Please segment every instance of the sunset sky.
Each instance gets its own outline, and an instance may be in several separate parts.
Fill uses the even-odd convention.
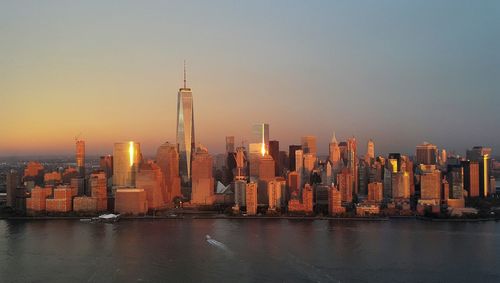
[[[263,121],[270,124],[271,139],[279,140],[282,149],[299,142],[302,135],[317,135],[319,153],[326,153],[333,130],[340,141],[351,136],[357,137],[360,154],[365,154],[367,138],[375,141],[376,153],[400,152],[413,154],[417,144],[427,141],[461,154],[474,145],[492,146],[495,154],[500,148],[500,1],[289,1],[0,1],[0,156],[70,154],[74,151],[74,137],[81,132],[89,154],[110,154],[114,142],[132,140],[140,142],[147,155],[165,141],[175,142],[176,101],[178,89],[182,86],[183,59],[187,60],[188,86],[193,89],[196,139],[207,147],[211,153],[223,152],[226,135],[235,135],[237,143],[250,139],[252,124]]]

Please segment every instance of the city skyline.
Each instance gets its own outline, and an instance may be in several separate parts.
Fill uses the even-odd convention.
[[[319,6],[296,2],[272,2],[263,6],[241,2],[231,2],[216,7],[202,2],[174,2],[143,5],[125,2],[120,7],[94,2],[68,4],[48,1],[42,5],[35,3],[3,2],[0,17],[9,28],[0,32],[5,41],[0,47],[5,59],[0,70],[0,119],[0,156],[50,155],[71,154],[74,148],[73,137],[82,131],[88,155],[110,154],[115,142],[132,140],[140,143],[144,154],[153,155],[157,147],[166,141],[175,142],[176,90],[182,82],[182,61],[187,58],[191,85],[196,91],[196,138],[213,153],[223,153],[225,136],[236,136],[235,144],[251,139],[251,125],[259,121],[271,124],[270,139],[279,140],[282,147],[299,143],[302,136],[313,135],[317,137],[318,154],[327,155],[331,132],[335,131],[341,141],[354,136],[363,145],[370,139],[374,140],[377,154],[396,152],[412,154],[415,146],[427,141],[464,156],[466,149],[476,145],[499,148],[500,142],[496,121],[500,121],[498,83],[500,59],[495,51],[499,49],[500,40],[496,35],[498,3],[486,1],[472,7],[461,1],[453,1],[454,5],[428,2],[363,2],[363,9],[354,3],[326,2]],[[181,10],[195,13],[179,26]],[[217,20],[222,16],[235,23],[230,27]],[[117,9],[115,17],[107,17],[111,9]],[[217,9],[217,13],[203,14],[206,9]],[[365,146],[360,147],[360,153],[364,154]],[[206,46],[201,53],[198,46]]]
[[[0,251],[0,281],[13,282],[263,282],[472,282],[479,278],[486,282],[500,282],[499,256],[500,250],[500,61],[500,0],[313,0],[159,0],[82,1],[46,0],[0,1]]]

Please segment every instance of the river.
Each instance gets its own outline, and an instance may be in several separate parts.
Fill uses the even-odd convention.
[[[26,221],[0,220],[0,282],[469,282],[479,280],[483,282],[500,282],[500,223],[493,222],[473,223],[438,223],[404,219],[377,222],[268,219],[168,219],[164,220],[123,220],[114,224],[86,223],[75,220],[42,220]]]

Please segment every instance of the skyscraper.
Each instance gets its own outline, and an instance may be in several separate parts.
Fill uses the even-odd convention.
[[[262,143],[250,143],[249,146],[248,158],[249,166],[249,175],[252,181],[256,181],[258,177],[258,173],[259,167],[258,169],[259,162],[259,158],[264,155],[266,155],[262,153]]]
[[[257,123],[259,124],[254,124],[252,128],[253,134],[252,144],[253,143],[260,143],[261,149],[260,147],[261,155],[264,155],[269,149],[269,124],[265,123]]]
[[[358,169],[358,184],[359,188],[358,191],[360,195],[367,195],[368,191],[369,175],[370,166],[368,165],[370,164],[367,160],[361,159],[359,160]]]
[[[249,173],[251,181],[256,181],[258,177],[259,167],[258,169],[260,157],[266,155],[269,151],[269,124],[263,123],[259,123],[252,126],[252,139],[250,144],[249,142],[249,150],[248,154],[249,158]]]
[[[140,149],[140,144],[132,141],[128,142],[116,143],[115,142],[113,152],[113,187],[135,187],[135,180],[136,176],[142,157]]]
[[[10,170],[6,175],[6,194],[7,199],[6,206],[8,207],[15,208],[16,206],[16,192],[17,188],[19,185],[19,176],[18,172],[14,170]]]
[[[383,184],[380,182],[373,182],[368,184],[368,195],[367,200],[370,202],[380,203],[383,199]]]
[[[303,146],[299,145],[290,145],[289,148],[289,170],[292,171],[296,171],[296,156],[295,154],[297,150],[301,150]]]
[[[311,185],[307,184],[303,187],[302,200],[304,207],[304,212],[307,214],[309,214],[313,212],[314,204],[313,192],[313,188]]]
[[[388,166],[391,172],[394,173],[401,171],[401,154],[399,153],[389,153],[388,158]]]
[[[437,169],[435,165],[420,165],[420,169],[421,173],[420,177],[420,181],[421,199],[424,200],[433,200],[438,204],[441,197],[441,172]]]
[[[81,140],[76,140],[76,162],[77,170],[79,174],[80,177],[85,177],[85,141]]]
[[[476,146],[469,150],[466,151],[466,158],[471,161],[475,161],[479,163],[479,194],[481,197],[485,197],[489,194],[491,185],[490,182],[491,160],[491,155],[492,151],[491,148],[481,147],[483,146]]]
[[[353,192],[352,187],[353,189],[353,182],[354,184],[353,176],[347,168],[345,169],[344,169],[338,174],[337,179],[337,187],[340,191],[341,192],[342,202],[346,202],[348,203],[352,202]]]
[[[309,182],[311,175],[316,166],[317,160],[316,156],[310,153],[308,153],[303,155],[303,171],[302,169],[303,176],[303,180],[306,180],[306,182]]]
[[[300,185],[301,188],[304,180],[303,175],[304,167],[304,163],[303,150],[296,150],[295,153],[295,165],[296,171],[299,175]]]
[[[226,166],[223,169],[223,176],[227,184],[234,180],[235,175],[237,172],[236,152],[230,152],[225,155],[225,162]]]
[[[253,182],[249,182],[251,183],[247,183],[245,191],[245,197],[246,205],[247,215],[256,215],[257,211],[257,184]]]
[[[430,165],[435,165],[437,161],[437,146],[426,142],[422,143],[424,144],[418,145],[416,147],[416,161],[417,165],[421,164]]]
[[[294,171],[293,171],[288,174],[288,182],[287,184],[289,189],[288,190],[288,199],[290,199],[293,197],[297,198],[300,194],[300,177],[298,173]]]
[[[269,141],[269,153],[275,162],[275,176],[279,176],[280,175],[280,171],[279,152],[279,141],[273,140],[271,141]]]
[[[480,178],[479,169],[479,162],[475,161],[466,160],[461,162],[462,166],[464,169],[464,189],[468,192],[468,196],[471,197],[479,197],[479,176]]]
[[[279,209],[281,208],[282,198],[283,197],[282,192],[282,183],[278,181],[274,180],[272,180],[267,183],[267,190],[268,198],[269,210],[274,210]]]
[[[273,180],[275,177],[275,162],[271,156],[267,154],[258,158],[258,178],[259,180],[268,181]]]
[[[163,207],[165,204],[166,198],[166,194],[164,182],[163,174],[160,167],[152,161],[147,161],[149,162],[141,164],[141,168],[137,175],[136,180],[136,188],[144,190],[146,193],[146,197],[149,209],[157,209]]]
[[[494,176],[490,176],[490,187],[489,194],[495,194],[497,191],[496,184],[496,180]]]
[[[415,192],[415,184],[414,179],[415,181],[414,174],[414,163],[410,159],[408,156],[403,155],[401,158],[402,165],[401,166],[403,171],[408,173],[409,174],[410,188],[410,196],[414,196]]]
[[[343,141],[338,144],[338,145],[340,153],[340,157],[342,162],[342,165],[346,167],[348,163],[348,146],[347,142]]]
[[[479,180],[480,188],[480,196],[485,197],[489,195],[491,190],[491,185],[490,183],[491,179],[489,175],[490,171],[491,164],[491,160],[489,154],[486,154],[482,156],[482,160],[479,164],[479,170],[480,176]]]
[[[186,87],[186,69],[184,64],[184,83],[183,88],[180,88],[178,93],[177,108],[177,128],[176,132],[177,134],[176,138],[179,156],[179,170],[183,183],[190,183],[191,173],[191,162],[195,144],[194,117],[192,89]]]
[[[164,183],[166,194],[166,202],[170,203],[177,197],[182,197],[181,193],[179,171],[179,155],[177,151],[177,147],[173,144],[166,142],[159,147],[157,151],[156,158],[156,162],[161,169],[164,179]]]
[[[440,160],[439,164],[442,166],[445,166],[447,162],[447,151],[444,149],[443,148],[440,152],[439,157],[439,162]]]
[[[234,177],[234,169],[236,169],[236,149],[234,145],[234,136],[226,136],[226,153],[224,156],[224,168],[222,169],[224,174],[223,176],[227,183],[233,181]]]
[[[409,199],[410,197],[410,176],[408,172],[403,171],[399,171],[399,172],[393,174],[392,177],[392,198],[397,199]]]
[[[332,137],[331,141],[329,144],[329,159],[332,163],[333,168],[334,167],[338,167],[339,166],[340,158],[340,150],[337,139],[336,140],[335,132]]]
[[[367,144],[367,158],[374,159],[375,157],[375,146],[373,140],[370,139]]]
[[[353,193],[358,194],[358,165],[357,148],[357,144],[356,139],[353,137],[348,139],[347,144],[347,151],[348,159],[347,166],[350,172],[353,177],[353,187],[352,189]]]
[[[106,174],[106,178],[110,179],[109,178],[113,175],[113,156],[111,155],[107,155],[105,156],[101,156],[100,159],[100,170],[101,170]]]
[[[246,175],[245,171],[247,162],[246,158],[245,149],[244,147],[238,147],[236,150],[235,158],[236,162],[236,170],[237,170],[235,179],[238,180],[244,180],[246,179]]]
[[[340,214],[345,212],[345,208],[341,206],[342,202],[341,192],[340,191],[337,187],[333,186],[329,188],[328,192],[329,214],[331,215]]]
[[[491,148],[489,148],[481,146],[475,146],[471,149],[466,151],[466,159],[476,161],[482,161],[484,156],[486,155],[491,156],[492,151]]]
[[[278,167],[279,171],[277,176],[285,176],[285,174],[288,170],[289,166],[289,159],[288,152],[286,151],[280,150],[278,156]]]
[[[206,148],[199,146],[196,150],[193,161],[193,167],[191,203],[196,204],[211,205],[214,201],[214,179],[212,175],[212,169],[213,159]]]
[[[226,136],[225,141],[226,139],[226,155],[235,152],[235,137],[233,136]]]
[[[448,182],[449,186],[449,198],[456,199],[462,199],[463,197],[464,183],[464,168],[460,165],[448,165],[447,168],[448,168],[446,178]]]
[[[91,197],[96,199],[97,205],[96,210],[99,211],[106,211],[107,209],[107,182],[106,173],[104,172],[100,172],[96,173],[92,173],[90,176],[90,179]]]
[[[315,156],[316,158],[317,154],[317,151],[316,136],[304,136],[301,138],[301,142],[303,153],[306,154],[311,154]]]
[[[239,207],[246,206],[246,188],[247,184],[246,181],[242,180],[236,180],[234,184],[234,199],[235,205],[238,205]]]

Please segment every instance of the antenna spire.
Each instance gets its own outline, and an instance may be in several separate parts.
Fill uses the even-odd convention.
[[[184,60],[184,89],[186,89],[186,60]]]

